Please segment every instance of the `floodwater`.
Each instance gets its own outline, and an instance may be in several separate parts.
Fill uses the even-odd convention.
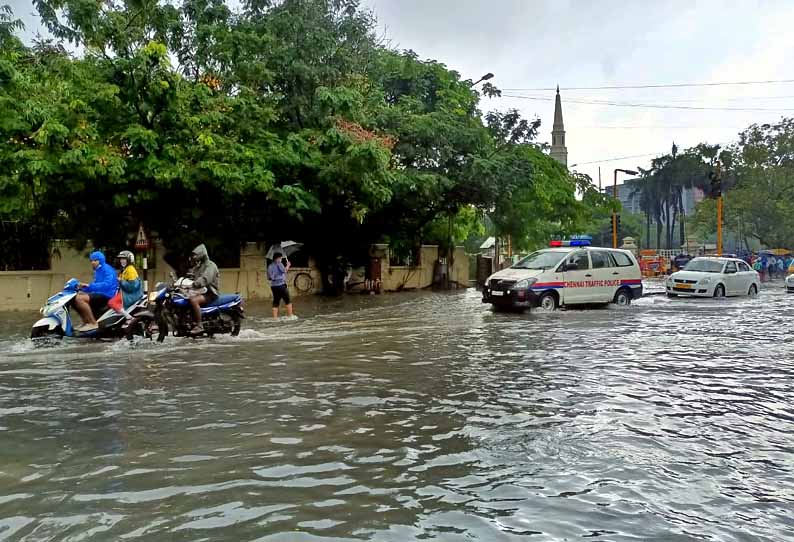
[[[0,314],[0,540],[339,541],[665,540],[764,541],[794,540],[794,350],[791,331],[794,301],[778,284],[767,287],[757,299],[687,300],[646,297],[629,308],[498,315],[481,303],[477,291],[449,294],[423,293],[304,302],[298,322],[271,323],[264,308],[245,322],[241,337],[196,341],[66,344],[47,350],[32,350],[24,336],[35,315]]]

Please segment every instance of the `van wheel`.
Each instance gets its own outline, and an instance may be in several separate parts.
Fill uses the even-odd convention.
[[[616,293],[614,298],[613,303],[619,306],[630,306],[633,297],[631,291],[625,288],[623,288]]]
[[[716,298],[720,298],[725,297],[725,290],[724,285],[720,284],[715,287],[714,293],[714,297]]]
[[[551,292],[545,292],[540,298],[538,303],[538,307],[546,311],[554,311],[558,309],[559,305],[558,297],[555,293]]]

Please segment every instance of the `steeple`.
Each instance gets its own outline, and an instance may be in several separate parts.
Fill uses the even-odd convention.
[[[552,133],[552,143],[550,152],[550,156],[562,164],[567,167],[567,148],[565,142],[565,133],[563,121],[561,101],[559,86],[557,86],[555,104],[554,119]]]

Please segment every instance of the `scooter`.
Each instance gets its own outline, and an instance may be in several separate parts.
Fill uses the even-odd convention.
[[[97,329],[85,332],[80,332],[75,329],[71,319],[70,310],[79,291],[79,281],[73,277],[64,285],[63,290],[50,297],[40,311],[43,317],[33,325],[30,338],[34,340],[53,339],[61,339],[65,337],[88,338],[94,338],[98,339],[123,337],[127,334],[124,328],[125,322],[144,308],[146,297],[143,296],[124,312],[118,312],[108,307],[99,314],[95,314],[98,325]]]
[[[193,314],[189,299],[193,295],[207,292],[204,288],[200,289],[194,288],[192,279],[182,277],[171,283],[158,283],[149,294],[146,310],[136,314],[126,327],[129,331],[128,338],[135,334],[141,334],[145,337],[157,336],[157,341],[162,342],[169,333],[177,337],[198,337],[198,335],[190,333],[193,323],[192,318]],[[239,294],[222,294],[211,303],[201,307],[203,330],[202,334],[211,337],[216,334],[228,333],[235,337],[239,334],[244,313],[243,300]]]

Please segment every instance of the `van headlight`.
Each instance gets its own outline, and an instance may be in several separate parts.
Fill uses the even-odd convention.
[[[524,279],[517,282],[512,288],[518,290],[523,290],[531,288],[537,281],[537,278],[527,278],[529,279]]]

